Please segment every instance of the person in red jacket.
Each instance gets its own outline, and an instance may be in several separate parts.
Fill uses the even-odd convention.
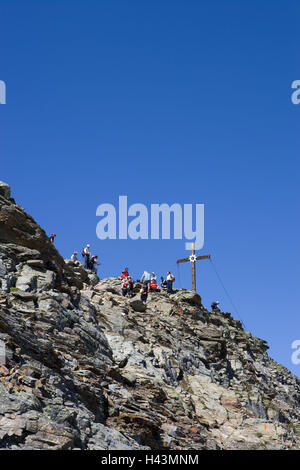
[[[56,234],[54,233],[50,236],[50,240],[53,245],[54,243],[54,239],[56,236]]]
[[[152,279],[150,285],[150,291],[153,291],[160,292],[160,290],[156,281],[157,280]]]
[[[129,297],[132,297],[133,295],[134,282],[131,276],[127,276],[129,277],[124,278],[122,284],[122,294],[124,297],[127,296],[128,293]]]
[[[127,266],[122,273],[121,276],[121,278],[122,280],[128,277],[129,275]]]

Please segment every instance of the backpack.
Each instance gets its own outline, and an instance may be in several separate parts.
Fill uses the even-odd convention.
[[[83,248],[81,252],[83,258],[85,255],[84,250]]]
[[[175,276],[173,275],[171,275],[171,281],[174,282],[175,282]]]

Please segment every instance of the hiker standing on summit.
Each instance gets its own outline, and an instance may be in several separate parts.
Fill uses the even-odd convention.
[[[91,254],[90,250],[90,246],[88,243],[85,248],[82,251],[82,256],[83,256],[85,261],[84,262],[84,268],[86,269],[90,269],[90,258]]]
[[[175,280],[174,274],[173,276],[171,273],[171,272],[167,272],[166,284],[167,286],[167,292],[171,294],[173,293],[173,290],[172,285]]]
[[[150,286],[151,277],[149,272],[145,271],[144,272],[140,280],[142,284],[147,284],[147,286]]]
[[[140,296],[141,300],[144,304],[145,305],[147,300],[149,289],[149,283],[148,285],[145,281],[142,286],[140,290]]]

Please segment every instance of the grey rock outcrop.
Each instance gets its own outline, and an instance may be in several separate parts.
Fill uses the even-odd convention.
[[[6,350],[5,363],[0,364],[0,449],[282,449],[298,449],[300,444],[300,380],[268,356],[266,342],[251,335],[228,313],[211,313],[203,306],[199,295],[182,289],[170,295],[164,292],[148,294],[146,308],[140,301],[138,292],[132,299],[121,296],[121,280],[117,278],[100,279],[78,266],[64,261],[41,228],[11,198],[7,189],[2,191],[0,183],[0,339]]]
[[[7,184],[1,181],[0,182],[0,195],[6,199],[10,199],[10,186]]]

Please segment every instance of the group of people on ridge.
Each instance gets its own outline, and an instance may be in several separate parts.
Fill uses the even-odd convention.
[[[122,285],[122,294],[124,297],[128,295],[130,297],[132,297],[134,295],[133,291],[134,287],[134,283],[133,279],[129,274],[127,266],[122,273],[121,275]]]
[[[90,245],[88,243],[84,249],[83,249],[81,253],[83,258],[84,258],[84,268],[88,270],[90,270],[94,273],[97,274],[97,266],[101,264],[99,263],[98,262],[98,257],[99,256],[95,255],[92,256],[90,249]],[[71,259],[73,262],[75,266],[81,265],[78,259],[78,252],[74,251],[71,257]],[[54,244],[54,240],[57,234],[53,233],[49,238],[51,243]]]
[[[150,275],[150,272],[145,271],[141,277],[142,278],[136,281],[142,284],[140,291],[140,297],[143,303],[146,303],[149,292],[160,292],[160,289],[158,285],[156,276],[154,272]],[[122,295],[131,297],[133,296],[134,284],[133,278],[129,274],[127,266],[121,274],[122,286]],[[173,293],[172,284],[175,280],[175,277],[168,271],[166,280],[161,276],[161,289],[167,289],[168,293]]]
[[[160,289],[158,285],[156,276],[154,272],[150,273],[145,270],[141,277],[141,279],[136,281],[142,284],[140,291],[140,297],[143,303],[146,303],[149,292],[160,292]],[[91,271],[96,274],[97,274],[98,259],[97,255],[92,256],[89,243],[88,243],[81,253],[84,260],[84,268]],[[121,274],[122,286],[122,295],[132,297],[134,296],[134,280],[129,274],[127,266]],[[161,282],[160,287],[167,290],[168,293],[173,294],[173,283],[175,279],[174,275],[168,270],[166,280],[161,275]],[[71,259],[75,266],[80,265],[80,261],[78,259],[78,252],[76,251],[72,253]],[[211,304],[212,311],[216,312],[220,312],[219,301],[216,301]],[[54,244],[54,240],[57,235],[54,233],[49,237],[52,244]]]
[[[97,274],[97,266],[101,263],[98,263],[98,257],[99,256],[95,255],[92,256],[90,249],[90,245],[88,243],[84,249],[83,249],[81,253],[83,258],[84,258],[84,268],[88,270],[90,270],[94,273]],[[79,265],[80,263],[78,259],[78,252],[76,251],[72,254],[71,259],[75,265]]]

